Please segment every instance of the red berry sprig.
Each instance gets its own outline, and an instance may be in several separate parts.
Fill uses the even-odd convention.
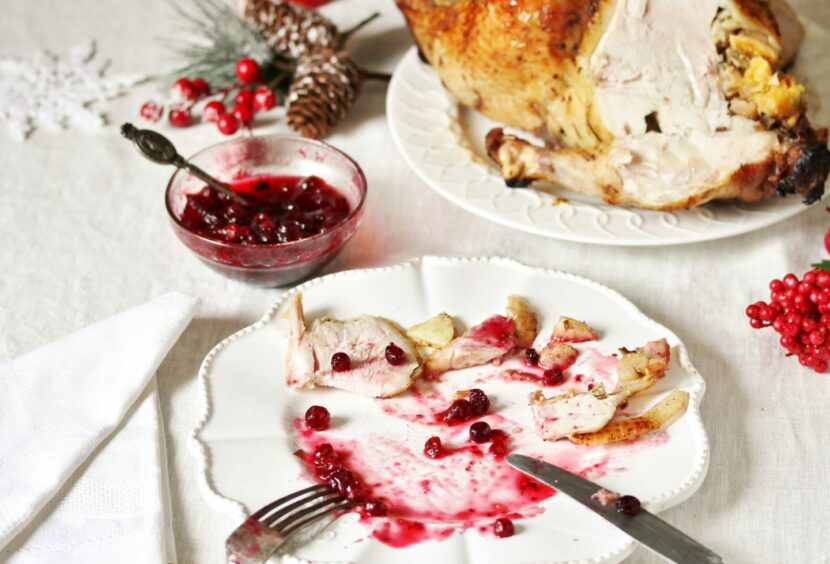
[[[140,114],[143,119],[152,122],[158,122],[164,114],[164,108],[155,102],[149,101],[143,104],[140,109]]]
[[[789,273],[780,280],[773,280],[770,284],[770,303],[759,301],[746,307],[746,314],[752,327],[756,329],[771,327],[781,335],[780,344],[791,355],[797,356],[801,364],[820,373],[826,372],[830,361],[830,272],[822,269],[814,269],[804,274],[800,281],[794,273]]]
[[[244,84],[251,84],[255,83],[259,80],[261,71],[258,62],[251,58],[242,58],[237,61],[235,69],[238,79]]]
[[[247,57],[238,60],[234,69],[239,81],[234,84],[214,89],[202,78],[179,78],[172,84],[172,99],[167,114],[169,123],[175,127],[186,127],[198,121],[199,116],[193,114],[198,104],[204,100],[201,110],[201,121],[216,123],[217,130],[224,135],[234,135],[241,126],[250,129],[253,125],[256,113],[274,108],[278,102],[275,92],[267,86],[261,84],[263,72],[256,60]],[[165,106],[149,100],[141,106],[140,116],[148,121],[158,122],[165,113]],[[230,98],[234,101],[233,105],[229,110],[225,103]]]

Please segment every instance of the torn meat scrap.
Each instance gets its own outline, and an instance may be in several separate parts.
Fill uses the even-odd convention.
[[[668,404],[660,404],[639,418],[609,423],[619,407],[627,402],[629,398],[650,388],[658,380],[665,376],[670,357],[670,349],[664,338],[647,344],[632,352],[626,351],[618,365],[619,380],[616,388],[610,395],[601,383],[588,392],[578,393],[572,390],[552,398],[546,398],[540,389],[530,395],[530,404],[537,430],[544,440],[556,440],[567,437],[573,441],[585,444],[601,444],[634,438],[665,425],[678,413],[686,408],[681,396],[673,394]]]
[[[503,315],[495,315],[469,330],[445,347],[435,351],[427,358],[425,365],[428,372],[435,373],[481,365],[494,361],[500,361],[516,347],[515,324],[513,320]]]
[[[553,368],[562,371],[566,370],[575,363],[579,354],[578,350],[572,346],[565,343],[559,343],[552,341],[542,349],[539,358],[539,364],[543,367],[548,369]]]
[[[613,492],[602,488],[591,496],[591,499],[598,501],[601,505],[606,506],[610,504],[614,503],[622,497],[619,493]]]
[[[527,301],[516,295],[510,295],[508,298],[507,314],[515,322],[515,331],[517,340],[516,347],[520,349],[525,349],[532,346],[538,334],[538,319],[536,314],[529,305]]]
[[[337,388],[370,397],[391,397],[409,388],[420,373],[421,367],[414,344],[395,323],[380,317],[365,316],[343,321],[330,318],[316,319],[308,330],[304,319],[301,294],[296,294],[287,306],[288,338],[285,366],[286,385],[294,389],[319,385]],[[333,371],[330,358],[336,353],[345,353],[350,358],[350,369],[342,371]],[[392,343],[402,350],[405,358],[402,362],[393,365],[386,358],[386,347]]]
[[[566,316],[561,316],[553,330],[552,341],[578,343],[597,340],[598,336],[597,332],[586,323]]]

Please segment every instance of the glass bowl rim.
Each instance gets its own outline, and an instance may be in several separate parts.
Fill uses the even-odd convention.
[[[292,247],[322,239],[337,233],[349,224],[361,213],[367,197],[368,187],[366,176],[362,168],[350,155],[328,143],[323,141],[290,134],[274,133],[226,140],[210,145],[191,155],[187,160],[192,160],[212,150],[228,144],[257,139],[292,140],[310,144],[339,155],[345,159],[356,170],[360,183],[360,198],[356,205],[342,221],[330,230],[294,241],[283,243],[267,243],[244,245],[238,242],[221,241],[201,235],[189,229],[173,211],[170,204],[170,195],[174,181],[179,174],[188,174],[187,169],[178,169],[173,173],[168,181],[165,191],[165,206],[169,216],[175,223],[179,227],[194,237],[209,244],[228,247],[252,249],[288,249]]]

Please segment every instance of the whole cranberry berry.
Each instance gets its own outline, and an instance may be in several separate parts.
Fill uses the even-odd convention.
[[[473,442],[480,443],[484,443],[490,440],[491,434],[491,428],[489,424],[483,421],[475,422],[470,426],[469,433],[470,438]]]
[[[188,110],[181,108],[175,108],[170,110],[168,117],[170,124],[175,127],[188,127],[192,122],[192,116]]]
[[[144,119],[151,122],[158,122],[163,115],[163,106],[151,101],[148,101],[143,104],[140,109],[140,116]]]
[[[404,351],[398,346],[391,342],[385,349],[385,357],[387,361],[390,365],[397,366],[404,364],[406,361],[406,355]]]
[[[225,105],[221,102],[217,100],[213,100],[206,103],[203,109],[202,114],[204,119],[209,122],[215,122],[223,115],[227,113]]]
[[[543,375],[543,383],[548,386],[555,386],[561,384],[564,380],[564,376],[561,370],[557,368],[546,369]],[[751,323],[755,321],[755,319],[751,319],[750,322]]]
[[[455,423],[465,421],[471,416],[472,410],[470,402],[466,399],[460,399],[453,401],[449,408],[441,414],[441,419],[449,423]]]
[[[525,350],[525,356],[526,360],[529,365],[534,366],[538,365],[540,357],[539,353],[533,348],[529,348]]]
[[[495,521],[493,528],[493,531],[496,536],[500,538],[505,538],[513,536],[515,534],[515,530],[513,522],[509,519],[505,518],[500,518]]]
[[[238,119],[232,114],[224,114],[219,116],[216,122],[218,130],[225,135],[232,135],[237,132],[239,125]]]
[[[364,504],[364,509],[367,515],[374,516],[383,516],[388,513],[388,509],[386,505],[383,501],[377,500],[370,500]]]
[[[201,77],[197,77],[191,81],[191,85],[196,91],[196,97],[201,98],[210,94],[210,87],[208,83]]]
[[[266,87],[260,87],[255,90],[253,98],[253,105],[256,110],[269,110],[276,106],[277,100],[276,96],[272,90]]]
[[[309,407],[305,414],[305,422],[308,427],[316,431],[323,431],[329,428],[330,422],[330,412],[325,408],[318,405],[314,405]]]
[[[351,367],[351,362],[350,358],[348,354],[344,352],[337,352],[332,355],[331,360],[331,367],[334,372],[341,372],[348,371]]]
[[[618,512],[628,515],[633,516],[639,513],[641,509],[641,503],[636,497],[629,495],[624,495],[617,500],[615,506]]]
[[[195,100],[198,96],[198,90],[194,85],[192,81],[186,78],[180,78],[173,83],[172,88],[174,97],[180,101],[190,101]]]
[[[824,270],[820,270],[818,274],[817,273],[816,283],[819,287],[825,289],[830,287],[830,272]]]
[[[426,456],[430,458],[435,459],[439,458],[443,452],[442,444],[440,438],[436,436],[431,436],[426,442],[424,448],[424,452]]]
[[[242,58],[237,61],[235,69],[237,76],[242,83],[249,84],[256,82],[260,76],[260,67],[256,60],[249,58]]]
[[[237,103],[232,110],[232,114],[238,119],[241,124],[245,126],[249,126],[253,121],[254,116],[254,112],[252,106],[248,104],[241,104]]]
[[[491,404],[487,395],[480,389],[475,389],[475,388],[468,391],[468,399],[473,415],[478,416],[482,415],[490,409]]]
[[[331,488],[343,494],[347,494],[349,486],[353,487],[357,485],[357,481],[353,473],[345,468],[340,467],[332,472],[328,479],[329,484]]]
[[[783,279],[783,284],[789,289],[796,289],[798,285],[799,281],[797,277],[792,273],[788,273]]]

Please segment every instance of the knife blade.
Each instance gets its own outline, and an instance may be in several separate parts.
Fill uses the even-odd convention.
[[[687,564],[716,564],[724,562],[721,557],[685,534],[644,509],[634,516],[627,515],[617,511],[613,504],[604,505],[591,497],[602,488],[598,485],[549,463],[522,454],[509,454],[506,459],[508,464],[567,495],[599,515],[631,537],[652,550],[673,562]]]

